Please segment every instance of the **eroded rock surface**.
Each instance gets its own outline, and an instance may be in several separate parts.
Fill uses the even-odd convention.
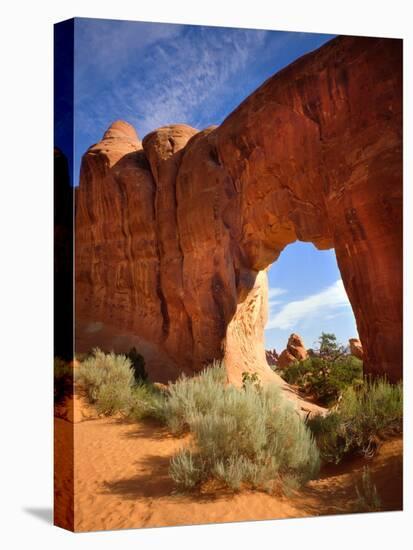
[[[262,378],[275,376],[266,362],[263,333],[267,317],[267,267],[276,260],[283,249],[297,239],[314,243],[319,249],[334,248],[343,281],[354,311],[364,351],[364,369],[371,374],[386,374],[392,381],[401,378],[402,343],[402,211],[401,40],[340,37],[300,59],[265,82],[220,125],[199,132],[182,124],[157,129],[140,142],[132,126],[120,121],[111,126],[102,139],[84,155],[76,203],[76,349],[81,352],[95,345],[122,352],[134,346],[144,355],[151,378],[160,381],[176,378],[180,372],[195,373],[211,360],[224,357],[230,379],[238,383],[244,370],[258,372]]]

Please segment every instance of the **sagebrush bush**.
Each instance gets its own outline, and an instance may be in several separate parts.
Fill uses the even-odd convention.
[[[338,463],[347,454],[358,452],[367,456],[374,454],[379,440],[402,432],[403,426],[403,388],[401,383],[393,385],[382,379],[373,381],[367,380],[362,387],[356,389],[349,387],[344,391],[342,399],[336,409],[325,417],[317,416],[309,420],[309,426],[316,438],[322,457],[325,461]]]
[[[279,388],[274,385],[260,390],[253,383],[245,383],[243,390],[224,384],[224,368],[215,367],[205,370],[198,378],[189,379],[183,378],[172,386],[166,407],[168,412],[165,420],[176,432],[188,428],[193,435],[193,445],[188,449],[184,449],[171,460],[170,473],[179,489],[190,489],[209,479],[217,479],[232,489],[238,490],[243,484],[257,488],[269,489],[285,477],[294,476],[302,483],[315,476],[319,467],[319,454],[314,439],[292,404],[282,394]]]
[[[188,449],[183,449],[171,459],[170,464],[169,472],[177,487],[187,490],[196,487],[200,482],[200,481],[206,477],[204,470],[204,464],[200,457],[192,452]]]
[[[167,425],[173,434],[180,434],[189,428],[189,420],[193,414],[198,413],[203,414],[207,412],[214,399],[217,388],[223,388],[226,378],[226,373],[224,367],[214,362],[213,365],[202,372],[202,374],[196,377],[188,378],[183,375],[173,384],[169,388],[169,394],[164,407],[164,417]]]
[[[56,405],[62,402],[67,397],[71,396],[73,392],[73,365],[66,361],[57,357],[54,360],[54,402]]]
[[[130,360],[123,355],[117,355],[112,352],[107,354],[98,349],[94,349],[92,354],[79,365],[76,374],[76,381],[84,386],[88,398],[91,403],[95,405],[97,411],[101,414],[109,415],[121,411],[129,410],[132,396],[132,386],[134,382],[134,375]]]
[[[128,417],[132,420],[141,420],[147,418],[153,418],[165,424],[165,406],[166,398],[164,394],[157,390],[155,386],[147,382],[140,382],[132,388],[132,392],[128,412]]]

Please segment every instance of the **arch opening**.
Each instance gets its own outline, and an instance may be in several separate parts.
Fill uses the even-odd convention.
[[[306,350],[315,348],[322,332],[334,334],[340,344],[348,348],[350,338],[359,338],[354,314],[342,281],[335,254],[334,249],[319,250],[311,243],[297,241],[285,248],[276,261],[268,267],[268,319],[264,329],[265,345],[268,362],[280,355],[286,348],[288,340],[293,333],[299,335]]]

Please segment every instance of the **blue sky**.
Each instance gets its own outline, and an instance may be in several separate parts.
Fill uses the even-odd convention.
[[[313,244],[297,241],[284,249],[277,261],[269,268],[269,318],[265,332],[267,348],[275,348],[279,352],[285,348],[289,335],[294,331],[302,336],[307,347],[314,347],[316,342],[322,331],[335,333],[339,342],[347,345],[349,338],[358,336],[353,313],[341,279],[334,250],[318,251]]]
[[[185,123],[199,129],[219,123],[247,96],[269,77],[302,55],[319,47],[334,36],[331,35],[135,22],[79,18],[75,20],[75,76],[74,80],[75,122],[74,181],[77,185],[81,157],[88,147],[100,140],[104,132],[114,120],[123,119],[134,125],[141,138],[157,127],[173,123]],[[310,348],[322,330],[336,333],[343,342],[356,334],[353,315],[343,288],[333,251],[318,251],[310,244],[296,243],[286,248],[269,272],[270,292],[270,317],[266,334],[266,345],[279,351],[284,348],[289,334],[294,331],[302,335]]]
[[[75,184],[77,183],[81,156],[89,146],[100,140],[105,130],[114,120],[123,119],[133,124],[141,138],[157,127],[173,123],[186,123],[199,129],[219,123],[247,96],[269,77],[302,55],[320,46],[334,36],[330,35],[152,23],[76,18],[75,24]]]

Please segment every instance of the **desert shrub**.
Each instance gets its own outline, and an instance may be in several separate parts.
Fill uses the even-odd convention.
[[[83,361],[77,369],[76,377],[76,381],[84,386],[89,401],[94,404],[97,410],[101,414],[109,415],[121,411],[129,410],[132,394],[131,390],[134,380],[134,376],[130,360],[123,355],[117,355],[112,352],[107,354],[96,348],[90,357]]]
[[[166,398],[164,394],[157,390],[155,386],[147,382],[141,382],[133,386],[132,390],[128,412],[128,417],[132,420],[141,420],[147,418],[155,419],[165,424],[165,406]]]
[[[189,419],[196,413],[205,414],[214,400],[217,389],[222,389],[226,380],[226,373],[223,367],[217,362],[207,368],[199,375],[195,377],[189,378],[183,375],[173,384],[169,387],[169,394],[164,406],[163,415],[167,425],[173,434],[179,434],[189,429]]]
[[[357,387],[363,384],[363,362],[351,355],[339,354],[338,351],[335,357],[333,352],[328,353],[325,349],[322,355],[315,353],[307,359],[300,362],[294,363],[288,367],[280,371],[281,376],[289,383],[297,385],[300,391],[306,394],[311,394],[321,403],[327,405],[331,404],[338,400],[346,388],[350,386]]]
[[[304,391],[305,389],[305,377],[309,371],[309,367],[311,359],[303,361],[296,361],[287,367],[283,369],[276,370],[287,383],[297,385]]]
[[[357,387],[363,383],[363,370],[362,361],[350,355],[343,355],[332,361],[318,356],[310,357],[302,362],[297,366],[293,366],[293,372],[286,377],[292,379],[296,376],[294,383],[298,385],[301,391],[313,394],[318,401],[324,404],[330,404],[338,399],[346,388],[350,386]]]
[[[183,449],[171,459],[169,471],[172,478],[178,488],[182,488],[186,490],[195,488],[205,476],[203,463],[199,456],[194,454],[188,449]]]
[[[356,492],[357,498],[355,502],[353,512],[379,512],[382,508],[382,504],[376,487],[372,480],[369,467],[364,466],[361,481],[361,485],[356,484]]]
[[[68,362],[60,358],[56,357],[54,360],[54,402],[56,405],[62,402],[67,397],[72,395],[73,391],[73,366]]]
[[[209,369],[196,379],[177,381],[178,391],[171,389],[171,399],[175,405],[168,412],[179,415],[176,425],[180,430],[186,425],[193,435],[193,443],[191,447],[180,451],[171,461],[170,474],[179,489],[191,489],[210,479],[215,479],[237,491],[243,484],[256,488],[271,489],[285,477],[295,476],[299,483],[305,482],[319,471],[319,454],[314,439],[292,404],[283,396],[279,387],[273,386],[257,390],[254,383],[245,383],[243,391],[223,383],[220,369]],[[167,422],[171,421],[168,415]]]
[[[94,404],[98,414],[102,414],[107,416],[112,415],[118,412],[125,412],[129,411],[131,396],[131,389],[122,383],[114,383],[104,384],[100,387],[97,399]]]
[[[401,383],[393,385],[382,379],[373,381],[367,380],[358,390],[350,387],[344,391],[342,399],[334,411],[324,417],[317,416],[309,420],[309,426],[315,436],[322,457],[325,461],[339,463],[345,455],[356,452],[368,456],[374,454],[380,439],[401,433],[403,425],[403,389]]]
[[[134,347],[127,353],[126,357],[131,361],[132,369],[134,374],[135,382],[138,383],[146,381],[148,377],[148,375],[145,369],[145,361],[143,356],[139,353],[137,351],[135,347]]]

